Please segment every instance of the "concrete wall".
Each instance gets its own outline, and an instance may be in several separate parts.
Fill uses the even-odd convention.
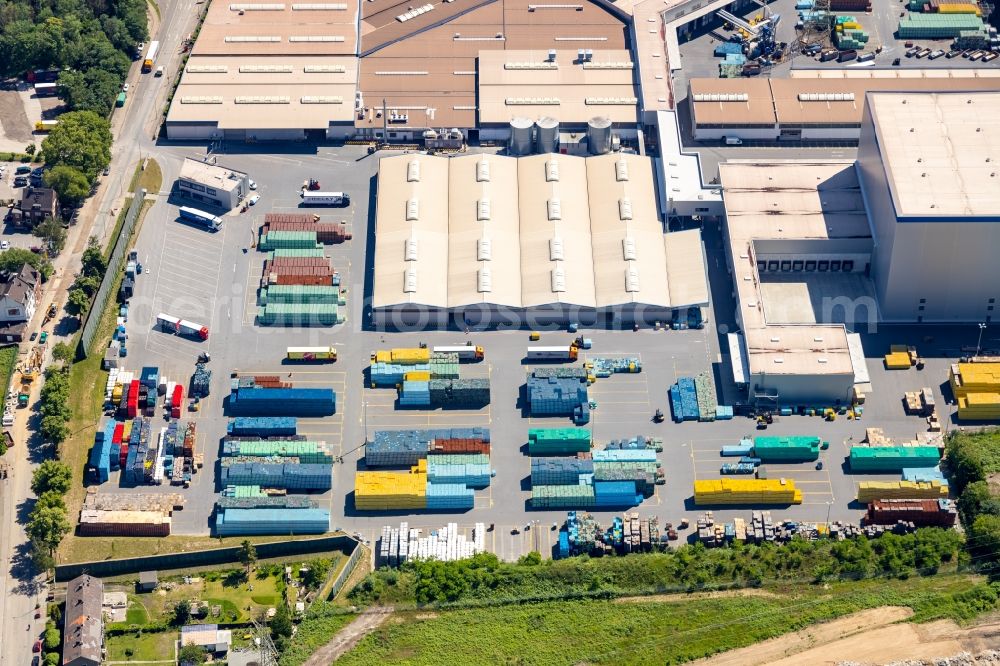
[[[752,400],[755,393],[760,393],[765,386],[770,394],[776,388],[780,405],[816,403],[832,404],[838,400],[849,403],[854,380],[854,375],[782,375],[770,374],[764,375],[752,372],[751,377],[749,395]]]
[[[192,125],[168,122],[166,127],[168,139],[176,141],[199,140],[207,140],[212,138],[221,132],[214,123],[198,124]]]
[[[766,128],[758,128],[750,129],[733,126],[722,128],[702,128],[696,127],[694,131],[694,138],[697,140],[721,140],[725,137],[735,137],[747,140],[761,140],[772,141],[777,140],[779,133],[777,125]]]
[[[871,275],[883,314],[886,303],[885,294],[890,272],[890,267],[896,224],[896,215],[880,154],[869,108],[865,105],[856,167],[873,239],[873,261]]]

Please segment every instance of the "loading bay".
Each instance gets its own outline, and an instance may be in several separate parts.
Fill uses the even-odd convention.
[[[530,509],[530,459],[523,449],[530,427],[571,427],[570,418],[526,418],[520,403],[527,367],[522,360],[529,342],[526,330],[383,333],[365,329],[366,257],[372,252],[372,190],[378,155],[366,156],[364,146],[316,147],[296,144],[280,155],[261,155],[241,145],[219,155],[219,163],[248,172],[257,182],[261,200],[247,212],[226,214],[222,230],[213,234],[176,222],[178,202],[163,192],[147,214],[135,246],[145,270],[138,278],[128,317],[129,353],[121,365],[129,371],[156,364],[169,379],[187,382],[200,351],[211,353],[212,392],[199,411],[183,414],[196,422],[204,467],[184,494],[187,506],[174,514],[174,534],[209,533],[217,486],[219,443],[227,427],[222,405],[233,373],[278,375],[298,386],[331,387],[337,392],[337,413],[332,417],[299,420],[301,432],[324,441],[344,461],[333,465],[333,490],[311,497],[331,512],[331,527],[374,541],[383,526],[402,522],[431,531],[450,521],[469,531],[478,522],[496,526],[487,536],[487,547],[504,559],[514,559],[533,549],[548,555],[557,538],[552,525],[565,519],[565,512]],[[659,517],[661,524],[695,518],[702,511],[692,505],[692,481],[719,477],[719,448],[756,432],[746,418],[708,423],[653,423],[653,412],[659,408],[669,415],[667,389],[679,377],[708,372],[714,375],[720,404],[733,404],[728,351],[720,348],[720,337],[734,329],[731,288],[717,226],[704,229],[713,303],[704,330],[582,331],[594,344],[581,357],[634,356],[641,360],[642,372],[598,379],[589,392],[596,405],[590,425],[596,443],[643,435],[663,438],[664,452],[659,456],[667,482],[633,511]],[[946,385],[948,364],[978,335],[973,328],[885,328],[863,337],[874,392],[868,396],[862,419],[825,422],[816,417],[780,417],[765,433],[815,435],[831,443],[821,454],[822,471],[812,464],[769,466],[769,476],[793,478],[805,494],[802,506],[770,507],[775,518],[810,521],[859,520],[863,508],[854,501],[857,480],[893,480],[897,475],[850,475],[843,463],[851,443],[863,440],[865,427],[881,427],[888,436],[908,441],[925,428],[922,419],[903,414],[902,391],[933,387],[946,429],[958,427],[940,389]],[[298,189],[307,178],[319,178],[326,188],[351,193],[350,208],[310,209],[328,221],[346,221],[355,235],[350,242],[325,247],[347,290],[346,323],[327,328],[275,328],[254,325],[255,302],[264,256],[251,245],[265,212],[294,212]],[[488,426],[491,430],[493,478],[490,487],[477,493],[474,509],[456,514],[433,512],[357,512],[353,506],[353,475],[363,467],[363,442],[378,429]],[[486,361],[462,366],[464,376],[490,376],[491,404],[479,410],[399,410],[393,389],[365,387],[365,373],[373,349],[465,343],[468,339],[485,348]],[[916,342],[927,363],[926,370],[885,371],[880,360],[891,342]],[[209,325],[210,338],[203,343],[169,335],[153,327],[158,311]],[[288,364],[284,359],[286,346],[335,345],[339,361],[328,365]],[[183,157],[203,154],[193,146],[164,147],[165,189],[179,170]],[[541,345],[568,345],[575,335],[562,330],[543,331]],[[715,511],[717,518],[749,515],[751,507]],[[151,492],[149,487],[118,489],[116,476],[104,491]],[[622,511],[595,513],[605,523]],[[164,485],[161,492],[178,492]]]

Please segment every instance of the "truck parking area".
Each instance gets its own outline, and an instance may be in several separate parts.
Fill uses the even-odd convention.
[[[373,181],[378,156],[365,158],[363,147],[346,146],[299,158],[247,155],[220,155],[220,160],[247,171],[257,182],[261,200],[246,212],[225,214],[220,232],[210,233],[177,222],[177,206],[160,200],[148,213],[135,246],[144,270],[137,279],[127,324],[130,354],[119,363],[132,372],[153,364],[170,379],[187,384],[199,353],[210,353],[211,393],[196,411],[184,411],[181,419],[195,421],[204,464],[187,489],[160,487],[118,488],[114,476],[101,492],[181,492],[187,500],[184,509],[173,514],[173,534],[204,534],[211,530],[213,505],[218,494],[220,444],[228,420],[223,411],[233,374],[274,376],[299,388],[332,388],[337,394],[335,415],[299,419],[299,434],[326,443],[334,458],[332,490],[308,495],[331,514],[330,526],[374,541],[384,525],[437,529],[451,521],[469,535],[476,522],[495,526],[486,539],[486,548],[509,560],[535,549],[548,556],[558,537],[551,524],[564,520],[566,510],[539,510],[529,505],[531,457],[525,451],[529,427],[573,428],[570,417],[529,417],[524,404],[525,374],[537,367],[571,365],[526,360],[529,345],[568,346],[578,334],[560,330],[541,330],[541,340],[530,342],[527,330],[384,332],[367,330],[365,305]],[[947,428],[951,414],[938,387],[947,377],[948,355],[962,345],[945,336],[921,349],[926,370],[884,371],[880,361],[894,335],[891,331],[865,339],[873,388],[860,420],[782,416],[765,431],[755,431],[753,422],[743,417],[706,423],[671,421],[667,392],[676,379],[706,372],[714,376],[720,404],[727,404],[728,358],[719,347],[719,333],[732,325],[723,302],[702,330],[581,330],[593,347],[580,352],[580,359],[635,357],[643,370],[598,379],[588,388],[592,407],[589,427],[598,448],[611,440],[641,436],[662,438],[664,451],[657,456],[667,480],[633,511],[676,524],[701,512],[691,499],[694,480],[719,478],[720,448],[749,435],[815,435],[831,444],[821,454],[822,470],[813,463],[767,465],[769,478],[790,477],[803,492],[803,504],[771,509],[778,517],[802,521],[859,520],[863,508],[854,502],[857,480],[897,480],[899,475],[851,474],[844,463],[851,443],[863,440],[866,427],[881,427],[887,436],[908,439],[925,429],[922,419],[903,413],[901,391],[933,386]],[[252,246],[258,227],[268,212],[303,212],[294,204],[301,182],[316,176],[351,195],[349,208],[308,207],[325,221],[346,221],[354,239],[324,248],[347,291],[344,323],[329,327],[293,328],[261,326],[255,323],[256,297],[264,255]],[[495,474],[487,488],[476,491],[474,508],[460,513],[422,511],[356,511],[353,496],[355,471],[364,470],[364,443],[375,431],[453,427],[489,427],[492,441],[490,464]],[[466,344],[467,340],[485,349],[485,361],[461,363],[462,377],[488,377],[491,402],[480,409],[400,408],[394,388],[370,388],[366,375],[375,349]],[[202,323],[211,330],[207,340],[167,334],[154,325],[159,312]],[[336,363],[289,362],[284,359],[289,346],[333,346],[338,353]],[[721,249],[707,244],[713,293],[728,291],[728,276],[715,260]],[[716,509],[717,521],[750,514],[750,507]],[[657,408],[667,414],[664,423],[653,422]],[[595,512],[602,521],[622,512]]]

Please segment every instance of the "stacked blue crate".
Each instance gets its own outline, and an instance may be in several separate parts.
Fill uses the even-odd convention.
[[[233,436],[253,436],[270,437],[296,435],[297,429],[297,418],[285,416],[286,417],[239,417],[231,419],[227,425],[227,434]]]
[[[113,434],[114,421],[110,421],[111,427],[111,433],[106,425],[105,430],[99,431],[95,434],[94,443],[90,453],[88,470],[96,483],[103,483],[109,481],[110,469],[110,464],[111,442]]]
[[[475,492],[463,484],[435,483],[428,482],[426,489],[426,509],[435,510],[472,509],[474,505]]]
[[[429,407],[431,403],[430,386],[430,381],[404,381],[399,395],[399,406]]]
[[[111,445],[109,462],[111,471],[118,471],[120,468],[120,460],[121,444],[113,444]]]
[[[560,531],[559,536],[557,554],[559,558],[566,558],[570,556],[569,534],[565,531]]]
[[[715,57],[724,57],[729,54],[742,53],[742,45],[736,42],[722,42],[715,47],[713,52]]]
[[[584,460],[566,457],[560,458],[540,458],[536,457],[531,459],[531,485],[575,485],[579,483],[579,479],[584,475],[592,475],[594,470],[593,460]]]
[[[328,490],[331,486],[332,466],[325,464],[281,464],[259,463],[239,463],[221,467],[221,485],[253,485],[272,488],[282,488],[295,491]]]
[[[673,421],[678,422],[682,422],[684,418],[683,410],[681,405],[680,392],[676,383],[670,387],[668,392]]]
[[[217,536],[235,536],[277,534],[281,535],[296,534],[322,534],[329,531],[329,510],[316,508],[298,508],[294,509],[280,508],[221,508],[217,511],[215,530]]]
[[[940,466],[925,468],[904,468],[902,471],[902,478],[904,481],[917,482],[932,482],[936,481],[944,485],[948,485],[948,479],[941,470]]]
[[[742,438],[739,444],[735,445],[726,445],[722,446],[720,453],[721,456],[730,457],[742,457],[751,455],[753,452],[753,441],[749,438]]]
[[[636,490],[636,485],[634,481],[594,481],[595,507],[615,507],[634,506],[640,504],[643,498]]]
[[[336,410],[336,394],[331,388],[255,388],[238,388],[230,393],[228,409],[233,415],[248,416],[325,416],[334,414]]]
[[[734,410],[732,406],[727,406],[719,405],[716,409],[716,420],[731,420],[734,415]]]
[[[422,363],[410,365],[403,365],[380,362],[370,364],[370,380],[372,387],[394,387],[400,384],[404,381],[404,375],[411,372],[419,372],[421,371],[430,372],[430,363]]]
[[[684,420],[698,420],[699,416],[699,411],[697,397],[697,392],[694,379],[689,377],[683,377],[678,380],[677,385],[679,390],[681,409]]]
[[[140,383],[148,388],[156,389],[159,381],[159,368],[147,366],[142,368],[140,375]]]
[[[589,421],[589,401],[585,382],[574,378],[545,377],[541,378],[532,375],[527,378],[527,394],[531,415],[576,416],[582,415],[582,407],[586,405],[587,419]]]

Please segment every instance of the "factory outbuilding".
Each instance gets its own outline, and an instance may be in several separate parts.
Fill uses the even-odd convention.
[[[374,262],[373,317],[378,327],[406,328],[520,325],[578,322],[585,326],[614,327],[640,322],[684,320],[699,324],[709,299],[703,246],[698,229],[667,234],[657,210],[653,168],[650,159],[628,153],[586,158],[551,153],[520,158],[491,155],[469,155],[452,158],[405,155],[380,160]]]
[[[186,158],[183,163],[176,185],[176,193],[195,202],[227,210],[234,208],[249,194],[248,174],[221,166]]]
[[[1000,92],[948,92],[925,94],[897,93],[868,93],[858,164],[876,247],[872,276],[884,320],[915,322],[989,322],[993,317],[1000,294],[1000,261],[996,261],[1000,243],[1000,119],[997,115]]]

